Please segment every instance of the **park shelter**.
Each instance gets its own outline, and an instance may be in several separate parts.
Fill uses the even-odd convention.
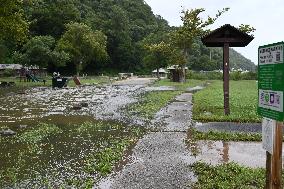
[[[159,76],[162,78],[167,78],[168,71],[166,69],[162,68],[160,68],[159,71]],[[152,75],[153,77],[157,77],[157,69],[156,69],[152,71]]]
[[[3,75],[5,72],[10,71],[13,76],[20,76],[21,69],[30,70],[33,74],[42,76],[42,77],[47,75],[47,73],[46,68],[40,68],[37,66],[23,66],[20,64],[0,64],[0,75]]]
[[[254,37],[234,27],[229,24],[226,24],[217,29],[202,37],[201,40],[204,45],[208,47],[223,47],[223,77],[224,85],[223,83],[224,95],[224,109],[225,115],[229,115],[230,113],[229,100],[229,72],[230,68],[229,63],[229,47],[244,47],[248,45],[254,38]]]
[[[181,78],[180,74],[183,72],[179,71],[183,69],[182,68],[180,65],[173,65],[167,68],[167,69],[169,72],[169,79],[170,77],[171,81],[176,82],[180,82],[180,78]],[[184,72],[185,76],[188,69],[188,67],[184,67],[185,74]]]

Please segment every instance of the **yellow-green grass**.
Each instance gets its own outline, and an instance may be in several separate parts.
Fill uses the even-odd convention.
[[[191,166],[196,176],[198,176],[198,181],[195,183],[191,183],[191,187],[195,189],[238,189],[243,189],[264,188],[265,184],[265,169],[261,168],[251,168],[239,165],[235,163],[222,164],[215,166],[201,162],[196,162]],[[282,178],[284,176],[282,173]]]
[[[228,121],[235,122],[260,122],[261,118],[257,114],[257,101],[258,97],[257,90],[257,85],[256,81],[250,81],[245,80],[241,81],[230,81],[230,106],[231,114],[227,116],[224,115],[223,87],[223,81],[210,81],[212,82],[207,88],[196,93],[193,97],[194,106],[193,107],[193,118],[198,121],[205,122],[219,121],[222,122]]]

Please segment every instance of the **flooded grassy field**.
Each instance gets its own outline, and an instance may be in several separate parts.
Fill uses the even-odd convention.
[[[140,87],[115,86],[89,86],[87,87],[62,89],[58,90],[53,90],[47,87],[43,87],[31,88],[24,91],[17,89],[11,89],[0,92],[0,131],[12,130],[14,133],[10,136],[6,136],[0,135],[0,188],[64,188],[68,187],[83,188],[92,188],[96,180],[111,172],[118,161],[120,161],[125,151],[136,142],[143,132],[142,128],[132,125],[130,126],[120,121],[124,119],[121,108],[125,105],[134,101],[131,97]]]

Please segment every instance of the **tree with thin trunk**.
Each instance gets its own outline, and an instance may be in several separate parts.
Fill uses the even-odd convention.
[[[183,22],[183,25],[170,34],[171,38],[171,42],[173,46],[175,46],[181,50],[186,60],[189,61],[189,53],[196,38],[200,37],[210,30],[205,29],[210,25],[213,24],[222,14],[229,10],[229,8],[225,8],[217,13],[214,18],[209,16],[208,17],[208,18],[204,20],[201,18],[200,14],[204,12],[206,10],[203,8],[197,8],[199,9],[194,9],[182,11],[183,16],[182,14],[181,18]],[[178,66],[182,69],[180,69],[180,82],[185,82],[185,69],[186,63],[183,63]]]
[[[146,49],[147,53],[147,54],[144,58],[144,62],[147,67],[158,70],[157,71],[157,78],[160,79],[160,75],[159,70],[161,68],[165,68],[170,63],[171,57],[171,49],[170,45],[162,41],[161,43],[155,44],[145,45],[144,48]]]
[[[67,25],[67,31],[63,35],[59,41],[56,50],[59,51],[63,51],[68,53],[75,66],[78,77],[80,72],[84,67],[93,62],[97,62],[100,63],[105,62],[108,58],[107,49],[106,51],[107,37],[100,31],[93,31],[90,27],[85,24],[81,23],[71,23]]]

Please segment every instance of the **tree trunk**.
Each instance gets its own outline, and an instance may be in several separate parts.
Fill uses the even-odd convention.
[[[159,81],[160,79],[159,68],[157,68],[157,77]]]
[[[186,75],[185,70],[185,65],[182,65],[182,67],[179,71],[179,82],[185,82],[186,80],[186,79],[185,76],[186,78],[185,73]]]

